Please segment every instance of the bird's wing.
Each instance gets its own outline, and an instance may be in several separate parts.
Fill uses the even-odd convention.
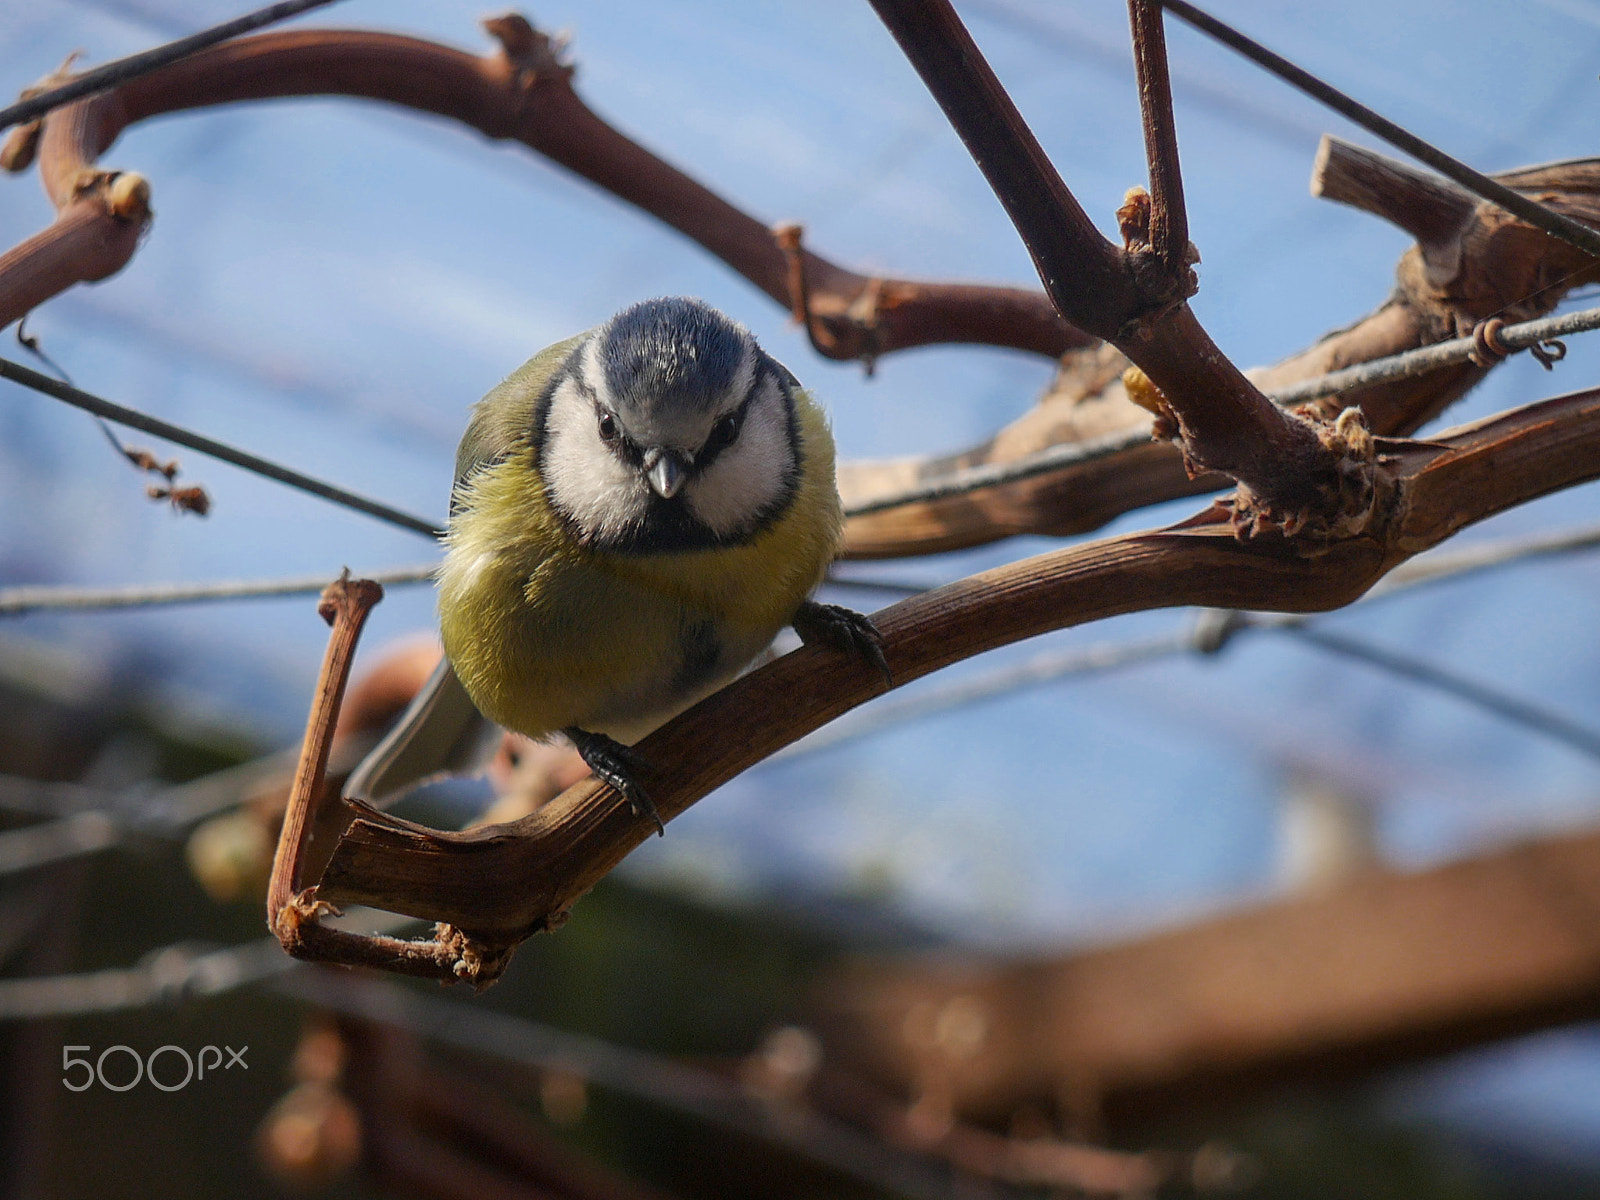
[[[413,787],[444,776],[475,774],[485,769],[500,740],[500,728],[481,715],[462,686],[448,661],[444,658],[393,727],[356,768],[345,785],[344,795],[381,807]]]
[[[476,471],[501,461],[519,445],[524,445],[534,436],[541,419],[540,408],[545,402],[560,371],[578,345],[588,336],[586,332],[547,347],[511,374],[478,402],[457,450],[451,506],[452,513],[458,508],[461,485]]]
[[[499,728],[479,713],[448,661],[444,659],[390,732],[359,764],[346,783],[345,795],[374,804],[388,802],[420,783],[454,774],[471,774],[483,770],[498,744]],[[478,403],[458,447],[451,503],[452,516],[459,507],[462,483],[476,471],[499,462],[535,435],[543,405],[560,371],[587,332],[547,347],[500,383]]]

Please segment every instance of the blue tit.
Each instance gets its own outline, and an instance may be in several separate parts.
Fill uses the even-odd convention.
[[[458,448],[445,555],[437,577],[444,661],[395,728],[351,776],[346,794],[377,802],[421,779],[468,765],[482,752],[487,721],[541,740],[564,732],[596,774],[626,795],[636,813],[661,825],[636,776],[640,764],[628,746],[729,681],[767,647],[782,627],[870,659],[888,677],[876,632],[865,616],[809,598],[840,548],[843,521],[834,476],[834,445],[822,410],[788,370],[762,350],[749,330],[697,299],[671,298],[637,303],[602,325],[542,351],[480,400]]]

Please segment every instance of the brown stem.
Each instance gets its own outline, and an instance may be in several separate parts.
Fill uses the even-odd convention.
[[[1115,247],[1100,234],[1062,180],[947,0],[872,0],[874,8],[947,116],[1019,231],[1051,300],[1069,322],[1104,340],[1113,340],[1145,307]]]
[[[1149,244],[1165,269],[1175,277],[1188,271],[1188,228],[1170,85],[1162,11],[1158,0],[1129,0],[1129,11],[1144,136],[1149,170],[1151,203],[1149,230]]]
[[[269,927],[290,955],[307,960],[368,966],[448,981],[460,978],[485,986],[501,972],[509,959],[509,948],[488,947],[455,930],[439,928],[432,939],[418,941],[354,934],[323,925],[320,920],[334,910],[318,896],[318,887],[304,887],[303,871],[318,816],[318,802],[325,796],[327,766],[358,639],[372,608],[383,598],[383,587],[369,580],[351,580],[347,572],[324,591],[318,611],[333,627],[308,718],[307,732],[286,807],[268,888],[267,913]]]
[[[1480,201],[1465,190],[1443,178],[1330,135],[1323,135],[1314,161],[1310,188],[1313,196],[1351,206],[1381,217],[1411,234],[1425,249],[1456,245]]]
[[[267,910],[269,927],[278,932],[284,912],[303,892],[302,870],[318,801],[322,794],[334,735],[359,636],[371,609],[383,598],[382,586],[367,580],[351,580],[348,571],[324,590],[317,611],[333,627],[314,694],[300,757],[287,804],[268,889]]]
[[[1320,611],[1350,603],[1394,566],[1478,519],[1600,474],[1600,388],[1531,406],[1423,443],[1386,444],[1375,495],[1378,518],[1358,533],[1332,537],[1317,549],[1269,537],[1238,539],[1231,510],[1219,505],[1182,525],[1063,549],[981,574],[893,606],[875,615],[895,680],[906,683],[974,654],[1063,627],[1132,611],[1191,605],[1279,611]],[[616,793],[590,780],[577,785],[527,819],[459,834],[444,834],[376,813],[351,823],[320,882],[323,895],[444,921],[502,943],[560,923],[572,904],[648,834]],[[818,647],[804,647],[733,683],[642,742],[637,749],[650,768],[644,781],[664,818],[673,817],[742,770],[881,691],[874,669]]]

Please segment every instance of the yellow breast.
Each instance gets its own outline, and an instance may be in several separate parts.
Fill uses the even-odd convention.
[[[487,717],[536,738],[573,725],[631,742],[723,684],[771,641],[817,584],[838,551],[842,521],[834,479],[834,448],[825,417],[806,393],[796,395],[802,470],[796,494],[779,518],[745,543],[718,549],[640,556],[595,553],[575,544],[549,505],[533,466],[533,448],[519,445],[502,461],[473,475],[449,530],[447,556],[438,576],[441,629],[445,650],[469,695]]]

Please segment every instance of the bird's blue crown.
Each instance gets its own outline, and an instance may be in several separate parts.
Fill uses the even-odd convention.
[[[709,408],[726,394],[753,339],[747,330],[702,301],[684,296],[643,301],[619,313],[600,330],[599,358],[609,390],[620,406],[642,409],[655,405]]]

